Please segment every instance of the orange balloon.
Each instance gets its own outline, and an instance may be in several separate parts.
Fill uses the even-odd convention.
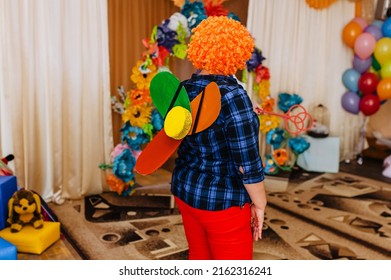
[[[380,81],[377,86],[377,94],[381,102],[382,101],[391,98],[391,78],[385,78]]]
[[[343,42],[349,46],[350,48],[354,48],[354,44],[356,39],[362,32],[362,28],[360,24],[354,21],[351,21],[343,28],[342,37]]]

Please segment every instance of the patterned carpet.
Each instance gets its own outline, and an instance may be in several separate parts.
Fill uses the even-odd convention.
[[[340,173],[312,173],[297,169],[291,173],[285,187],[281,183],[285,178],[268,178],[266,181],[268,193],[268,204],[263,235],[263,239],[254,243],[254,259],[317,260],[346,259],[387,260],[391,258],[391,180],[381,176],[381,162],[364,161],[364,165],[350,164],[341,164]],[[112,259],[187,259],[187,246],[181,218],[169,193],[170,172],[160,170],[148,178],[140,178],[136,181],[140,184],[135,197],[121,197],[112,192],[91,196],[79,201],[69,201],[62,205],[50,205],[61,222],[64,233],[80,254],[83,259],[107,260]]]

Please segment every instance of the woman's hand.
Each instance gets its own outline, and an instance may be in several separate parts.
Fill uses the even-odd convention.
[[[260,105],[256,103],[253,103],[253,111],[258,115],[260,115],[262,113],[262,109]]]
[[[253,235],[253,240],[256,241],[260,239],[262,239],[262,231],[264,220],[264,210],[260,208],[259,208],[254,204],[252,204],[251,207],[251,224]]]

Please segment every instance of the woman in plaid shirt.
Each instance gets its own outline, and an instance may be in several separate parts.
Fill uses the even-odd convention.
[[[252,259],[253,241],[261,238],[266,201],[263,166],[259,151],[259,120],[253,109],[252,103],[244,89],[233,76],[238,69],[243,69],[254,48],[254,41],[246,28],[237,21],[224,16],[206,18],[194,30],[188,50],[188,58],[199,71],[183,83],[191,101],[212,81],[218,84],[221,96],[221,111],[216,121],[207,130],[185,137],[179,148],[172,179],[172,191],[182,216],[186,235],[189,246],[189,259]]]

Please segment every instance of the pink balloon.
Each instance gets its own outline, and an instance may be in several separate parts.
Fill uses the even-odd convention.
[[[362,59],[366,59],[372,55],[374,51],[376,44],[376,40],[372,34],[364,32],[359,35],[356,40],[354,44],[354,50],[358,57]]]
[[[364,19],[360,17],[357,17],[352,20],[353,21],[359,24],[362,28],[363,29],[365,29],[366,28],[368,24],[365,19]]]

